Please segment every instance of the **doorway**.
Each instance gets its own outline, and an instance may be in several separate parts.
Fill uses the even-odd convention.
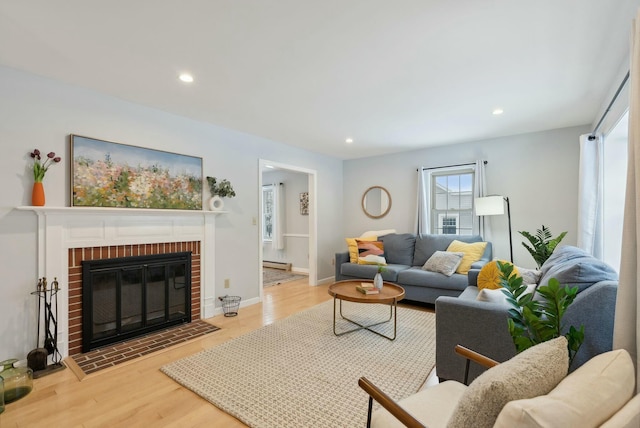
[[[282,263],[284,268],[303,273],[308,273],[310,285],[317,286],[317,215],[315,198],[317,193],[316,182],[316,171],[282,163],[259,159],[259,226],[258,230],[259,248],[260,295],[262,300],[263,292],[263,262]],[[279,220],[274,218],[273,212],[279,206],[280,215]]]

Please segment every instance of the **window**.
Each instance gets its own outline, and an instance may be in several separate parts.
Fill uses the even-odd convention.
[[[274,190],[272,185],[263,186],[262,211],[263,218],[262,219],[262,231],[263,241],[272,241],[273,225],[274,203]]]
[[[431,199],[430,204],[432,208],[432,229],[434,234],[450,234],[471,235],[473,231],[473,192],[474,170],[467,168],[462,170],[453,170],[449,169],[440,173],[434,172],[431,176]]]
[[[438,220],[438,229],[440,229],[442,234],[457,234],[458,215],[454,215],[450,214],[448,215],[440,214]]]

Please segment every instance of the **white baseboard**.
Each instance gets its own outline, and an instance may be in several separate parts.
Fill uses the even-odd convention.
[[[332,277],[329,277],[321,279],[318,280],[317,285],[332,284],[335,282],[335,276],[330,276]]]

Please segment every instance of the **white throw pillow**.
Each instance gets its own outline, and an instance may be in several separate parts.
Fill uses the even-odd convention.
[[[510,401],[535,397],[549,393],[566,375],[568,371],[568,358],[567,339],[562,336],[529,348],[507,361],[491,368],[483,373],[471,383],[461,398],[447,426],[451,428],[463,428],[472,427],[476,428],[493,427],[496,420],[503,407]]]
[[[500,303],[507,304],[507,297],[502,291],[503,288],[495,289],[489,289],[485,288],[480,290],[475,300],[496,303]],[[527,284],[527,288],[524,294],[530,293],[534,292],[537,286],[536,284]]]
[[[423,270],[441,273],[449,277],[453,275],[462,261],[465,253],[459,252],[435,251],[431,257],[426,261],[422,268]]]
[[[528,284],[538,284],[540,280],[542,273],[539,269],[530,269],[521,267],[517,267],[521,277],[523,278],[523,283]]]
[[[367,231],[363,233],[360,237],[360,238],[373,237],[379,237],[393,233],[396,233],[396,229],[385,229],[387,230],[371,231]]]

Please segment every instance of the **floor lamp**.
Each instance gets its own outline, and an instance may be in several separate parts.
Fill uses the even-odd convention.
[[[510,260],[513,265],[513,254],[512,235],[509,197],[495,196],[490,196],[475,198],[474,202],[475,206],[475,212],[477,216],[504,215],[504,202],[506,202],[508,219],[510,254]]]

